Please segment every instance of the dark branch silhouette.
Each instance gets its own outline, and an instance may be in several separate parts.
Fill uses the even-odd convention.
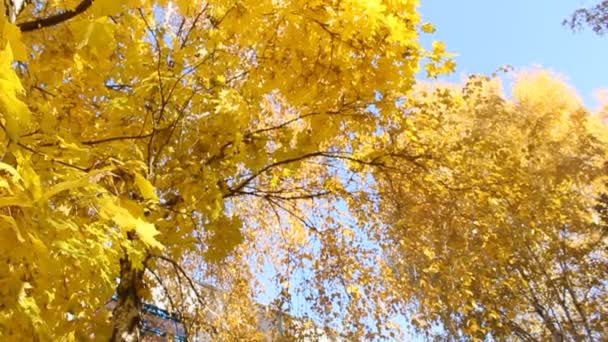
[[[601,35],[608,33],[608,0],[603,0],[594,6],[586,8],[577,9],[570,18],[563,21],[564,25],[569,27],[573,30],[581,29],[585,26],[589,26],[596,34]]]
[[[83,0],[75,9],[71,10],[67,10],[57,14],[44,18],[40,18],[35,20],[16,24],[22,32],[28,32],[37,30],[42,28],[56,25],[71,19],[87,10],[93,3],[94,0]]]

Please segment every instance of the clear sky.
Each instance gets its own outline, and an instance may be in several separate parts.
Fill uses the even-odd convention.
[[[447,0],[422,0],[420,10],[424,20],[434,23],[438,31],[430,37],[423,38],[441,40],[447,44],[449,51],[456,53],[457,71],[450,79],[459,80],[463,74],[476,73],[490,74],[503,65],[510,64],[517,68],[523,67],[540,66],[564,75],[570,84],[574,86],[587,105],[593,108],[596,104],[593,92],[600,88],[608,89],[608,36],[598,36],[588,29],[575,33],[560,24],[577,8],[591,6],[600,0]]]

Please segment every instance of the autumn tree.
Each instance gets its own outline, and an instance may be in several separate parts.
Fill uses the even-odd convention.
[[[510,98],[505,95],[497,79],[474,76],[463,86],[450,85],[420,86],[411,98],[411,105],[394,118],[392,128],[384,132],[385,167],[375,173],[382,204],[379,212],[387,226],[386,257],[393,270],[396,289],[401,293],[414,327],[423,332],[440,335],[451,340],[545,340],[562,341],[579,340],[598,341],[607,335],[607,272],[606,187],[607,132],[605,125],[583,107],[581,101],[566,84],[547,72],[535,72],[518,75]]]
[[[605,34],[608,29],[608,1],[602,0],[602,1],[593,6],[586,8],[579,8],[567,19],[562,23],[572,29],[580,29],[588,25],[595,33],[601,35]]]
[[[284,267],[275,276],[285,298],[294,288],[289,278],[294,261],[310,265],[307,302],[353,337],[382,335],[390,310],[381,304],[381,293],[371,280],[381,277],[382,269],[374,268],[373,248],[362,238],[355,242],[362,229],[350,230],[321,208],[331,208],[350,188],[343,169],[375,162],[357,157],[361,137],[374,136],[385,118],[410,90],[421,59],[429,57],[427,71],[432,75],[453,69],[453,62],[444,60],[445,49],[441,43],[428,53],[418,43],[419,31],[433,31],[429,24],[422,25],[416,9],[417,1],[188,1],[106,0],[28,1],[6,0],[0,3],[0,158],[0,212],[2,264],[0,268],[0,337],[12,340],[81,340],[89,338],[138,341],[142,299],[168,282],[167,299],[194,316],[184,317],[193,329],[215,334],[217,339],[240,339],[237,328],[247,326],[247,312],[233,320],[210,322],[194,282],[206,277],[224,285],[238,301],[251,303],[252,270],[244,268],[253,258],[282,257]],[[119,297],[112,314],[103,309],[114,293]],[[196,298],[176,295],[187,284]]]

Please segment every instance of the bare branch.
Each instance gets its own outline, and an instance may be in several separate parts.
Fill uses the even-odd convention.
[[[207,304],[198,290],[195,283],[187,273],[181,266],[178,262],[168,257],[161,255],[155,255],[152,257],[155,257],[170,264],[177,270],[181,273],[188,282],[189,286],[195,294],[196,299],[199,304],[209,312],[214,314],[217,318],[220,315],[212,311],[211,307]],[[213,334],[217,334],[218,332],[217,328],[211,324],[207,323],[211,327],[209,332]]]
[[[197,26],[196,25],[200,18],[206,11],[209,5],[209,3],[207,3],[196,16],[193,21],[182,42],[180,45],[180,49],[183,49],[185,46],[193,29]],[[179,30],[181,33],[181,26],[180,24],[180,30]],[[182,26],[184,22],[182,20]]]
[[[68,167],[76,169],[80,171],[86,172],[90,171],[93,166],[85,168],[81,167],[77,165],[71,164],[55,158],[51,158],[52,161],[65,166]],[[43,155],[44,156],[48,156],[48,155],[42,152],[36,150],[24,144],[18,142],[17,145],[35,154]]]
[[[323,152],[314,152],[306,154],[300,156],[288,159],[283,160],[267,165],[261,169],[247,177],[242,181],[228,193],[223,197],[230,197],[236,193],[240,191],[248,184],[256,178],[267,171],[275,167],[303,160],[309,158],[323,155]]]
[[[273,198],[283,200],[296,200],[313,199],[326,196],[332,193],[328,191],[323,191],[316,193],[296,195],[285,195],[268,193],[263,191],[244,191],[242,190],[235,193],[234,195],[238,194],[264,198]]]
[[[608,32],[608,0],[603,0],[598,4],[589,8],[582,8],[575,11],[570,18],[563,21],[563,25],[568,27],[573,30],[581,29],[585,25],[589,26],[597,35],[602,35]]]
[[[160,285],[164,292],[167,299],[168,299],[172,312],[175,313],[175,312],[179,313],[180,318],[183,322],[183,313],[180,311],[178,311],[173,301],[169,291],[167,287],[165,285],[160,276],[149,268],[145,269],[152,274],[158,284]],[[186,336],[190,336],[187,328],[185,324],[183,324]],[[177,322],[175,322],[175,325],[177,325]]]
[[[147,134],[142,135],[124,136],[120,136],[105,138],[97,140],[84,141],[80,143],[83,145],[92,145],[110,142],[122,140],[131,140],[142,139],[150,137],[153,133],[149,133]]]

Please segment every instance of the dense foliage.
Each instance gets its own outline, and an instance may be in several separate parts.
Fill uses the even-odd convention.
[[[0,3],[0,250],[0,338],[10,340],[139,340],[143,302],[158,303],[182,321],[189,340],[205,335],[214,340],[261,340],[278,337],[260,329],[260,300],[269,304],[265,312],[272,318],[288,313],[292,323],[282,337],[295,339],[320,327],[353,340],[402,337],[409,324],[418,331],[462,339],[599,339],[606,334],[606,194],[606,129],[560,80],[546,73],[519,76],[511,99],[504,95],[496,80],[473,76],[465,86],[414,84],[421,67],[432,78],[455,69],[443,43],[435,41],[428,51],[419,42],[419,34],[434,32],[432,24],[422,22],[415,1],[291,1],[5,0]]]
[[[414,102],[415,112],[403,112],[395,130],[386,132],[394,157],[388,163],[389,169],[378,174],[384,207],[381,212],[391,224],[389,235],[393,243],[387,247],[393,260],[399,289],[410,303],[415,326],[424,329],[438,322],[446,335],[458,339],[491,336],[500,340],[515,337],[522,340],[600,340],[606,332],[608,242],[605,217],[605,195],[607,140],[605,125],[583,108],[581,102],[563,82],[545,72],[519,75],[512,90],[513,100],[506,99],[497,81],[473,76],[464,87],[438,86],[421,88]],[[415,160],[400,157],[413,154],[420,156]],[[404,132],[400,127],[412,127]]]
[[[3,1],[1,11],[0,95],[2,126],[0,154],[2,158],[2,256],[2,335],[59,339],[104,336],[104,303],[116,292],[120,298],[113,313],[113,339],[136,338],[142,297],[154,284],[145,271],[155,272],[164,263],[182,264],[188,255],[198,257],[197,265],[222,261],[246,238],[243,233],[257,225],[275,225],[274,216],[239,210],[243,197],[257,197],[274,204],[330,195],[341,189],[339,179],[324,161],[346,159],[355,148],[352,143],[357,136],[373,134],[377,128],[376,117],[369,109],[369,105],[392,107],[411,87],[421,59],[429,57],[428,72],[434,74],[453,68],[452,62],[443,63],[444,47],[436,43],[435,51],[425,52],[418,43],[419,30],[432,31],[430,24],[422,25],[416,9],[417,1],[184,1],[108,0],[50,1]]]

